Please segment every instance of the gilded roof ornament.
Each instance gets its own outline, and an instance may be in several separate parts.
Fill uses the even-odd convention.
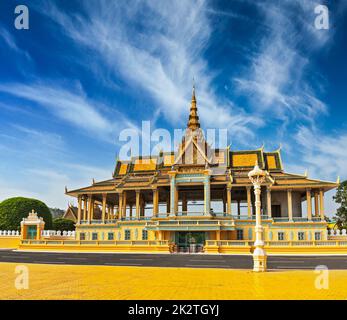
[[[191,130],[194,131],[199,128],[200,128],[199,116],[198,116],[196,99],[195,92],[195,84],[193,84],[192,98],[191,103],[189,118],[187,127]]]

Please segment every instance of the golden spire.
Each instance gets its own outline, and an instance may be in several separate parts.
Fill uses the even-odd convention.
[[[188,124],[188,128],[193,131],[197,129],[198,128],[200,128],[199,117],[197,113],[197,107],[195,93],[195,84],[193,84],[193,88],[191,104],[189,118]]]

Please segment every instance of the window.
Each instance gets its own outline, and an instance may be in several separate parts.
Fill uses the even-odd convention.
[[[305,238],[305,233],[303,232],[298,232],[298,240],[304,240]]]
[[[114,240],[114,233],[113,232],[109,232],[108,235],[108,240]]]
[[[142,230],[142,240],[148,240],[148,231],[146,230]]]
[[[315,240],[317,241],[321,240],[321,232],[315,232]]]
[[[98,234],[96,233],[92,233],[92,240],[98,240]]]
[[[130,230],[125,230],[125,240],[130,240],[131,238],[131,234]]]
[[[279,241],[283,241],[284,239],[284,232],[278,232],[278,239]]]
[[[237,230],[237,240],[243,240],[243,230]]]
[[[83,240],[81,241],[85,240],[85,233],[80,233],[80,240]]]

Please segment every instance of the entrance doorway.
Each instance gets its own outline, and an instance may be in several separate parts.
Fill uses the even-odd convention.
[[[175,235],[176,250],[180,253],[195,253],[202,252],[205,241],[206,236],[205,232],[176,232]]]
[[[27,233],[27,239],[36,239],[37,235],[37,229],[36,225],[34,226],[28,226]]]

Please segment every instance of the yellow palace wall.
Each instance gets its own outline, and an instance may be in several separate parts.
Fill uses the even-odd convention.
[[[85,240],[96,240],[101,241],[112,240],[108,238],[108,233],[113,233],[113,240],[118,241],[131,240],[131,241],[142,240],[167,240],[174,243],[174,231],[147,231],[147,239],[142,238],[145,227],[145,222],[138,222],[121,222],[117,224],[103,225],[83,225],[77,226],[76,231],[77,239],[82,241],[81,233],[85,234]],[[263,222],[264,232],[264,240],[269,241],[280,241],[278,233],[283,233],[283,241],[311,241],[315,240],[315,232],[320,234],[320,240],[327,240],[327,223],[307,223],[267,223]],[[255,241],[254,222],[237,222],[234,231],[220,231],[220,240],[237,240],[237,230],[243,230],[243,239],[238,240],[246,240]],[[218,238],[216,231],[206,231],[206,240],[217,240]],[[130,238],[126,238],[126,230],[130,230]],[[299,232],[303,234],[303,238],[299,239]],[[93,239],[92,234],[97,234],[97,237]]]

